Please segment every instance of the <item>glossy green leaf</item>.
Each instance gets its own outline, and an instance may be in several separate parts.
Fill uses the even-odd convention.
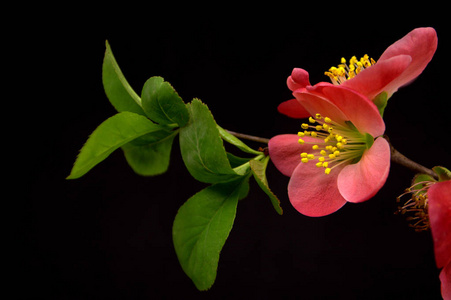
[[[413,177],[412,185],[413,185],[417,184],[421,182],[432,182],[436,181],[433,177],[427,174],[418,174]],[[422,185],[418,185],[421,186],[422,188]]]
[[[126,80],[121,70],[118,65],[109,45],[108,41],[106,41],[106,50],[103,63],[102,74],[102,79],[105,92],[110,102],[118,112],[128,111],[143,115],[145,114],[141,106],[141,100]]]
[[[440,166],[436,166],[431,169],[437,174],[437,175],[440,182],[442,181],[446,181],[451,180],[451,171],[444,167]]]
[[[178,132],[174,131],[162,130],[145,135],[122,146],[127,162],[137,174],[145,176],[152,176],[161,174],[167,171],[169,164],[173,141]]]
[[[90,136],[80,151],[70,174],[66,179],[73,179],[81,177],[96,165],[102,161],[118,148],[148,133],[160,131],[161,127],[155,124],[145,117],[131,112],[121,112],[111,117],[98,126]]]
[[[161,77],[156,76],[149,79],[144,85],[142,92],[142,105],[145,112],[150,119],[160,124],[173,124],[175,123],[182,127],[186,125],[189,118],[189,114],[184,102],[171,85]]]
[[[201,182],[210,183],[215,183],[228,181],[240,177],[232,169],[217,128],[216,123],[208,107],[198,99],[194,99],[187,107],[190,115],[189,123],[184,127],[180,128],[180,147],[183,160],[188,170],[193,177]]]
[[[199,290],[206,290],[210,288],[215,281],[220,252],[228,237],[233,225],[236,213],[237,203],[243,191],[243,185],[248,185],[246,178],[241,179],[225,183],[218,183],[206,188],[193,196],[183,205],[180,208],[175,218],[173,226],[173,241],[176,253],[183,270],[194,283]]]
[[[266,169],[270,158],[271,157],[267,156],[260,161],[258,160],[252,160],[249,162],[253,174],[256,181],[260,187],[268,196],[273,206],[277,213],[281,215],[283,214],[283,210],[280,205],[280,202],[276,195],[270,190],[266,176]]]

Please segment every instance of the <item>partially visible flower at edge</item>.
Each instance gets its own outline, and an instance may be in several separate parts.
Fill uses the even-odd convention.
[[[333,83],[352,89],[373,101],[382,93],[386,93],[387,100],[395,92],[401,87],[411,82],[420,75],[432,58],[436,50],[438,41],[436,31],[432,28],[416,28],[386,49],[377,62],[369,58],[365,55],[360,61],[353,57],[346,65],[346,60],[342,57],[342,64],[326,73],[331,79]],[[287,80],[288,87],[294,92],[300,89],[307,89],[311,88],[308,72],[303,69],[295,68]],[[305,118],[310,116],[308,112],[295,98],[281,103],[278,108],[279,112],[293,118]],[[321,85],[332,83],[320,82]]]
[[[387,141],[381,136],[385,130],[385,125],[375,105],[367,98],[351,89],[340,86],[319,84],[307,90],[298,90],[293,93],[295,97],[311,116],[308,124],[302,124],[303,131],[293,134],[278,135],[270,139],[268,146],[271,159],[280,172],[291,177],[288,186],[288,195],[293,207],[303,214],[309,216],[322,216],[330,214],[342,207],[347,202],[359,203],[367,200],[374,196],[384,184],[388,175],[390,166],[390,147]]]
[[[431,229],[433,240],[435,257],[437,268],[442,269],[439,276],[441,283],[441,291],[443,299],[447,300],[451,300],[451,179],[451,172],[445,168],[441,167],[434,167],[433,169],[439,176],[439,182],[431,177],[424,174],[417,175],[414,179],[413,184],[402,196],[406,194],[411,194],[412,196],[400,210],[404,213],[409,213],[414,212],[414,216],[408,218],[416,222],[413,227],[422,230]]]

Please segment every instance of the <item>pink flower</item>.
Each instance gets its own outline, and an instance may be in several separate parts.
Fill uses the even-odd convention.
[[[365,96],[349,88],[324,83],[313,86],[307,86],[308,79],[302,71],[296,75],[296,81],[289,83],[298,104],[310,118],[310,124],[302,124],[303,131],[296,134],[277,135],[269,141],[269,153],[273,162],[280,172],[291,177],[288,186],[288,195],[293,207],[306,216],[323,216],[334,212],[340,208],[347,202],[363,202],[373,197],[385,182],[388,175],[390,163],[390,148],[388,142],[380,136],[385,132],[385,125],[376,106]],[[297,116],[298,111],[292,115]]]
[[[404,192],[398,199],[407,194],[411,194],[411,197],[400,210],[401,214],[412,213],[414,214],[406,219],[415,222],[409,225],[417,231],[431,229],[433,239],[436,264],[439,269],[442,269],[439,276],[441,283],[441,291],[444,300],[451,300],[451,173],[448,169],[438,166],[431,169],[437,174],[439,181],[426,174],[420,174],[416,175],[413,181],[413,185]]]
[[[440,275],[442,296],[446,300],[451,300],[451,180],[434,183],[427,192],[428,204],[428,210],[431,228],[434,244],[434,248],[436,263],[438,268],[442,268]]]
[[[420,75],[432,58],[437,47],[437,36],[434,28],[417,28],[412,31],[386,49],[377,62],[371,59],[366,55],[359,60],[354,57],[348,62],[343,58],[341,64],[337,67],[332,67],[326,74],[331,78],[332,82],[354,90],[372,100],[385,91],[388,98],[401,87],[413,81],[416,77]],[[310,86],[308,74],[306,70],[295,68],[287,81],[288,86],[293,92]],[[309,117],[308,113],[296,99],[294,99],[281,103],[278,108],[280,112],[294,118],[300,118]],[[322,85],[325,83],[318,83]]]

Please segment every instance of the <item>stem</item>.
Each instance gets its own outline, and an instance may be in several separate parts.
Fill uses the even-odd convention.
[[[406,167],[414,172],[418,173],[427,174],[431,176],[436,179],[438,179],[438,175],[432,170],[421,165],[411,160],[402,154],[393,147],[390,142],[391,156],[391,161],[392,161]]]
[[[225,130],[229,133],[239,138],[248,140],[261,143],[267,144],[269,143],[269,139],[255,136],[239,133],[228,130]]]

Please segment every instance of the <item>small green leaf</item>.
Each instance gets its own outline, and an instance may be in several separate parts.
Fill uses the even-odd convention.
[[[194,283],[199,290],[207,290],[212,286],[215,280],[216,276],[220,252],[233,226],[236,213],[237,203],[240,197],[243,193],[243,185],[248,185],[245,176],[241,179],[225,183],[218,183],[206,188],[193,196],[184,203],[180,208],[175,218],[173,226],[173,241],[176,253],[183,270]]]
[[[412,185],[413,185],[417,184],[421,182],[432,182],[436,181],[433,177],[427,174],[418,174],[413,177]],[[422,188],[422,185],[421,186]]]
[[[384,111],[387,105],[388,101],[388,96],[386,92],[383,92],[379,94],[373,99],[373,102],[377,107],[381,116],[382,117],[383,117]]]
[[[176,92],[172,86],[161,77],[155,76],[157,77],[151,77],[144,85],[142,92],[142,105],[145,112],[150,119],[160,124],[173,124],[175,123],[182,127],[186,125],[189,119],[189,114],[184,102]]]
[[[115,108],[119,112],[127,111],[136,113],[142,115],[146,115],[141,107],[141,100],[129,84],[125,78],[114,57],[109,44],[106,40],[106,50],[103,63],[102,74],[103,85],[106,94],[110,102]]]
[[[170,157],[173,141],[178,132],[174,131],[162,130],[145,135],[126,144],[122,147],[125,156],[128,163],[137,174],[145,176],[152,176],[161,174],[167,171],[169,165]]]
[[[250,166],[255,179],[258,184],[263,191],[267,194],[270,199],[273,206],[277,213],[281,215],[283,214],[283,210],[280,205],[280,202],[276,195],[270,190],[266,176],[266,169],[270,158],[271,157],[267,156],[260,161],[258,160],[253,160],[249,161]]]
[[[239,139],[233,135],[228,132],[224,129],[218,125],[218,129],[221,136],[223,140],[235,146],[244,152],[258,155],[262,153],[258,151],[251,148],[244,143]]]
[[[80,151],[70,174],[66,179],[74,179],[82,176],[92,168],[110,155],[113,151],[137,138],[149,133],[162,130],[160,126],[153,123],[145,117],[131,112],[122,112],[113,116],[106,120],[96,128]]]
[[[233,169],[234,168],[240,166],[243,164],[248,163],[251,158],[245,158],[239,157],[227,152],[227,156],[230,163]]]
[[[183,160],[188,170],[193,177],[201,182],[210,183],[215,183],[228,181],[240,177],[233,170],[228,160],[226,152],[224,148],[222,139],[220,138],[216,123],[208,107],[198,99],[194,99],[187,107],[190,115],[189,123],[184,127],[180,128],[180,147]]]
[[[451,180],[451,171],[444,167],[440,166],[435,166],[437,167],[433,167],[432,169],[438,176],[440,182],[443,181]]]

